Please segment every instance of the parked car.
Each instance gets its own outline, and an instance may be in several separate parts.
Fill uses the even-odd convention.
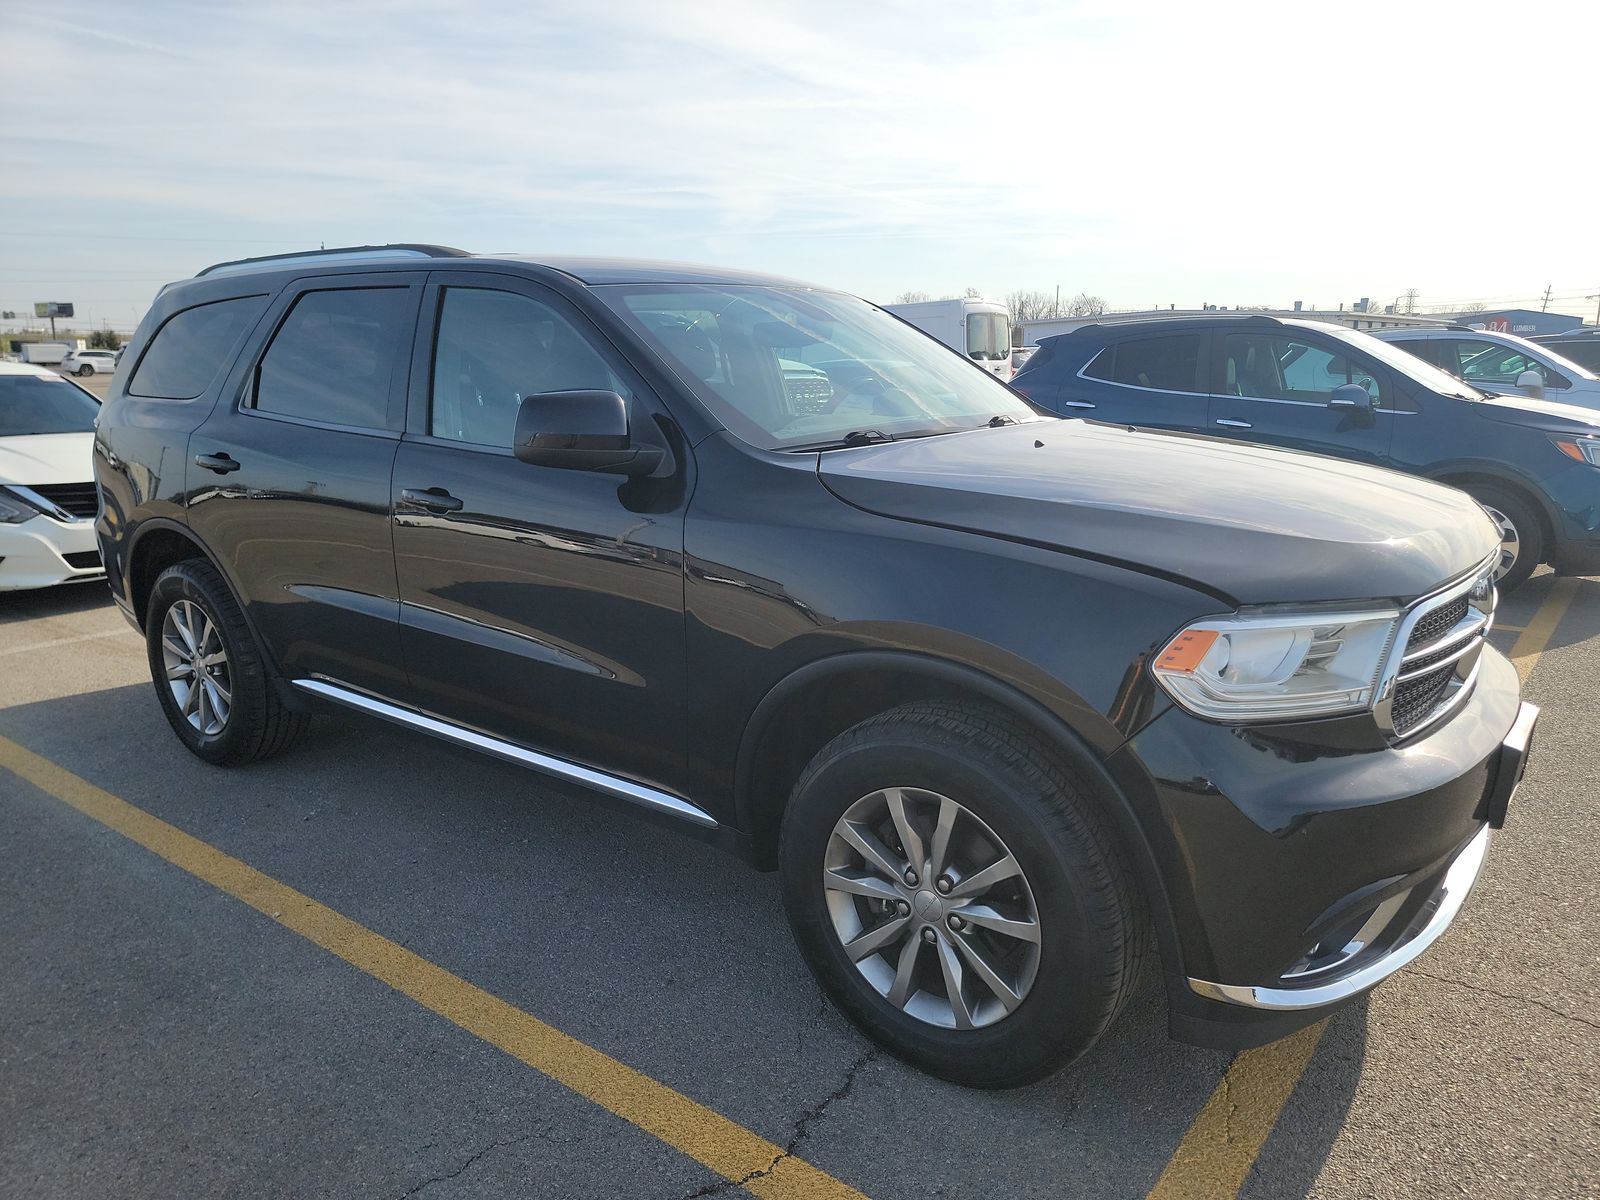
[[[1525,398],[1492,396],[1373,336],[1346,328],[1298,319],[1219,314],[1180,319],[1109,320],[1041,341],[1039,352],[1014,382],[1016,388],[1050,411],[1142,426],[1190,431],[1326,455],[1419,475],[1462,488],[1484,505],[1502,532],[1502,548],[1496,575],[1501,589],[1516,588],[1543,561],[1565,574],[1600,574],[1600,468],[1600,412]]]
[[[1209,1044],[1258,1045],[1357,999],[1438,939],[1462,906],[1521,773],[1535,718],[1509,662],[1487,643],[1501,540],[1481,508],[1455,489],[1350,463],[1047,416],[968,360],[872,305],[837,292],[750,273],[620,260],[485,258],[439,248],[395,246],[225,264],[163,290],[136,334],[98,427],[95,470],[106,500],[99,528],[114,599],[145,639],[157,698],[180,743],[206,762],[235,766],[281,751],[305,730],[312,704],[338,704],[593,789],[775,867],[800,951],[835,1003],[890,1051],[946,1078],[993,1087],[1040,1077],[1091,1045],[1124,1005],[1149,950],[1159,957],[1176,1035]],[[828,397],[790,395],[795,363],[828,376]]]
[[[1505,395],[1518,395],[1600,410],[1600,377],[1552,349],[1515,335],[1456,326],[1447,328],[1421,327],[1377,330],[1371,335],[1398,346],[1482,390]]]
[[[90,474],[94,423],[101,406],[93,396],[54,371],[29,365],[0,363],[0,592],[36,588],[103,577],[94,526],[98,497]]]
[[[1589,326],[1559,334],[1536,336],[1530,339],[1537,344],[1548,348],[1568,360],[1581,366],[1592,373],[1600,374],[1600,327]]]
[[[115,351],[107,350],[84,349],[71,351],[60,361],[59,368],[64,373],[85,377],[100,372],[110,373],[114,371],[116,363]]]

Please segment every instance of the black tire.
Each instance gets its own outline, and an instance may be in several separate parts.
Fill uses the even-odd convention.
[[[890,1052],[929,1073],[965,1085],[989,1088],[1018,1086],[1046,1076],[1080,1055],[1113,1022],[1136,985],[1149,943],[1149,925],[1120,848],[1085,785],[1005,714],[979,705],[917,702],[883,713],[840,734],[816,755],[797,783],[782,825],[779,867],[786,909],[800,950],[825,992],[864,1032]],[[931,1025],[894,1005],[864,977],[845,952],[829,911],[822,879],[827,850],[836,822],[851,805],[885,786],[927,789],[955,800],[993,830],[1020,864],[1036,906],[1040,933],[1037,975],[1018,1006],[992,1024],[966,1030]]]
[[[291,710],[281,701],[266,668],[264,658],[233,595],[218,571],[207,560],[195,559],[176,564],[160,574],[152,590],[146,615],[147,656],[160,704],[179,740],[195,755],[210,763],[226,766],[240,765],[274,755],[288,748],[306,729],[310,714]],[[219,731],[201,732],[184,713],[168,682],[162,641],[163,627],[168,611],[182,600],[198,607],[217,629],[225,655],[232,705]]]
[[[86,377],[94,374],[95,369],[92,364],[85,363],[79,366],[76,373],[79,377]]]
[[[1504,573],[1497,578],[1497,586],[1502,593],[1508,593],[1527,580],[1545,557],[1545,540],[1542,523],[1531,503],[1516,492],[1491,485],[1475,485],[1468,490],[1473,497],[1490,512],[1491,517],[1503,517],[1515,532],[1517,540],[1515,558],[1503,567]]]

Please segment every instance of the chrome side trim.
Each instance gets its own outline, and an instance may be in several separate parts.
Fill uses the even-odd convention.
[[[296,689],[440,738],[441,739],[549,775],[582,784],[602,793],[678,817],[705,828],[718,828],[718,822],[707,812],[680,797],[591,768],[536,751],[322,679],[303,678],[292,681]]]
[[[1425,952],[1451,925],[1477,879],[1486,856],[1491,837],[1489,826],[1485,824],[1452,862],[1443,880],[1393,947],[1377,959],[1337,979],[1319,985],[1302,987],[1275,987],[1222,984],[1189,978],[1191,990],[1206,998],[1258,1009],[1290,1011],[1316,1008],[1346,1000],[1378,984]]]

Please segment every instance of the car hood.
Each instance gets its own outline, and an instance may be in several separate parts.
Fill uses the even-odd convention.
[[[1483,561],[1498,545],[1498,533],[1479,506],[1462,493],[1418,478],[1338,460],[1192,435],[1064,419],[824,453],[819,460],[820,479],[840,500],[886,516],[1040,544],[1176,579],[1238,604],[1419,597]]]
[[[92,450],[94,435],[91,431],[77,433],[30,435],[0,437],[0,484],[30,485],[87,482],[93,479]]]
[[[1572,432],[1590,434],[1600,433],[1600,409],[1516,396],[1491,395],[1481,403],[1483,414],[1490,419],[1506,423],[1530,426],[1562,432]],[[1600,405],[1600,395],[1595,400]]]

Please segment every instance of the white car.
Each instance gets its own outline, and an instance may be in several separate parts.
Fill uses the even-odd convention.
[[[83,349],[70,351],[58,366],[62,372],[79,376],[89,376],[98,372],[113,373],[117,359],[116,352],[109,350]]]
[[[1550,348],[1511,334],[1454,326],[1381,329],[1369,331],[1370,335],[1392,343],[1484,391],[1543,400],[1592,409],[1600,409],[1600,377]]]
[[[94,396],[54,371],[23,364],[0,363],[0,591],[28,589],[104,577],[95,534],[98,497],[92,470],[93,430],[101,406]]]

